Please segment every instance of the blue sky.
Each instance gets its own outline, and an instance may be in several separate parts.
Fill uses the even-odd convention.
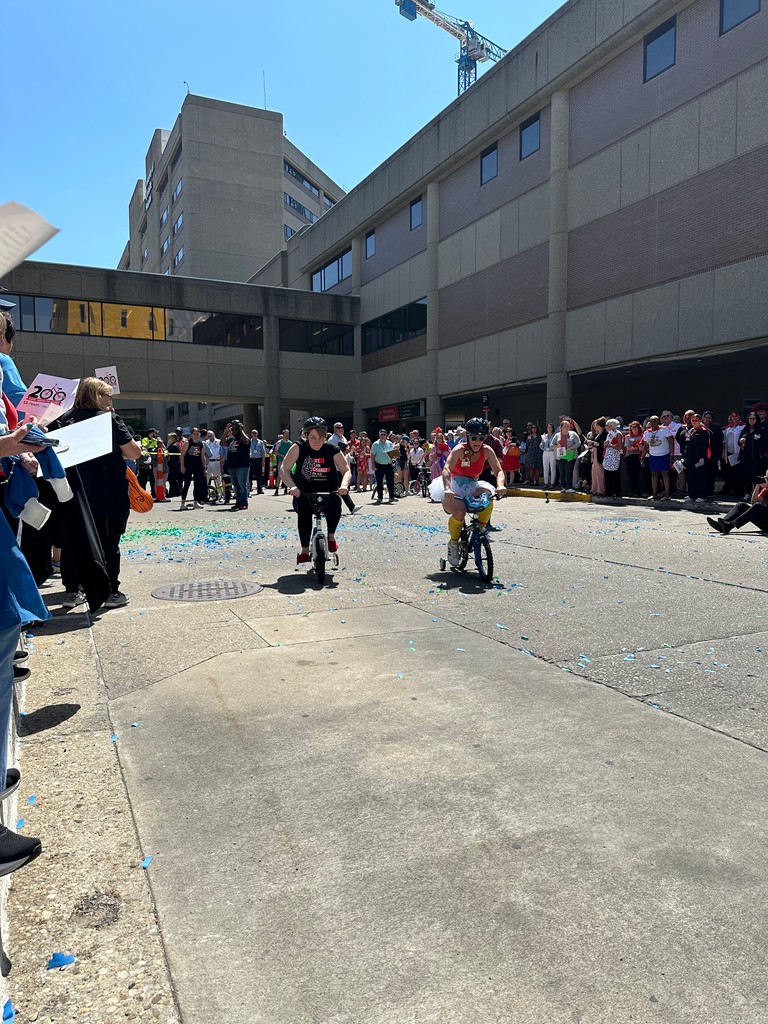
[[[172,128],[189,84],[194,94],[263,107],[265,76],[267,108],[283,112],[286,135],[345,189],[353,187],[456,97],[455,39],[420,17],[414,24],[401,17],[393,0],[290,0],[282,3],[230,0],[217,4],[195,0],[160,5],[88,0],[42,0],[35,4],[11,4],[5,9],[4,140],[7,149],[0,181],[0,202],[15,200],[35,209],[62,230],[36,257],[62,263],[115,267],[127,239],[127,206],[136,180],[143,176],[145,154],[154,128]],[[474,21],[476,30],[505,49],[512,49],[562,4],[559,0],[450,0],[437,6],[453,16]]]

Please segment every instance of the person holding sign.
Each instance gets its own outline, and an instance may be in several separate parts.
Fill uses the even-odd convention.
[[[125,458],[137,460],[142,450],[123,421],[112,409],[112,388],[96,377],[85,377],[77,388],[73,409],[62,417],[62,426],[77,423],[105,412],[110,413],[112,420],[112,452],[79,464],[78,469],[100,541],[110,582],[111,594],[104,603],[105,608],[123,607],[129,603],[129,598],[119,590],[120,556],[120,540],[126,528],[130,508],[128,482],[125,469]],[[64,607],[73,607],[82,603],[76,551],[65,543],[62,549],[62,577],[66,590]]]

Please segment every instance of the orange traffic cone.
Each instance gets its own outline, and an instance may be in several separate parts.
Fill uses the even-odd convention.
[[[167,500],[166,489],[165,485],[166,475],[164,465],[163,450],[158,445],[157,454],[157,464],[155,468],[155,501],[162,502]]]

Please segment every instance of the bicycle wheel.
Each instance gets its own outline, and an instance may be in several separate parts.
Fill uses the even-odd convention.
[[[215,483],[212,480],[208,487],[208,501],[212,504],[217,504],[218,500],[219,493]]]
[[[322,585],[325,579],[326,563],[327,558],[326,541],[325,536],[321,535],[316,538],[314,550],[314,566],[318,581]]]
[[[475,540],[475,561],[482,580],[487,583],[492,582],[494,569],[492,552],[490,542],[487,536],[481,536]]]
[[[469,555],[469,538],[465,529],[463,529],[458,542],[459,546],[460,561],[457,567],[460,570],[464,570],[467,564]]]
[[[412,480],[409,485],[409,493],[415,496],[421,493],[421,486],[420,482],[416,480]]]
[[[421,482],[421,493],[424,498],[428,497],[429,493],[429,482],[426,475],[422,475]]]

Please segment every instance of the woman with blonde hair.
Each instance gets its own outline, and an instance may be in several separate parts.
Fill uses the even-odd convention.
[[[120,554],[120,540],[126,528],[129,512],[129,496],[124,459],[137,459],[141,450],[128,428],[112,407],[112,388],[98,378],[86,377],[81,380],[76,393],[73,409],[61,418],[61,425],[71,425],[107,412],[111,418],[112,451],[83,463],[77,467],[101,544],[112,593],[102,607],[109,608],[121,607],[129,603],[129,598],[119,590]],[[81,590],[76,554],[72,547],[65,544],[62,549],[62,580],[66,589],[63,603],[64,607],[72,608],[85,603],[85,596]]]

